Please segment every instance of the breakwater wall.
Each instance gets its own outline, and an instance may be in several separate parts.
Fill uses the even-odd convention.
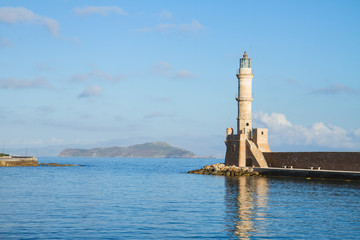
[[[288,168],[315,169],[327,170],[348,171],[360,171],[360,152],[262,152],[267,162],[269,167],[284,168]]]
[[[38,161],[36,157],[31,157],[13,156],[8,156],[4,157],[0,157],[0,167],[8,167],[25,166],[39,166]]]
[[[274,176],[279,177],[277,176],[291,177],[314,178],[332,179],[355,180],[359,181],[360,179],[360,172],[358,171],[347,171],[325,170],[319,170],[315,169],[313,170],[309,169],[285,168],[276,168],[272,167],[266,168],[256,168],[255,166],[254,171],[255,171],[262,175],[267,176]]]

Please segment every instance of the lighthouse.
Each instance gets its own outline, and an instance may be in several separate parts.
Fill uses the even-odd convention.
[[[233,128],[227,128],[225,144],[226,146],[225,165],[229,166],[233,165],[241,167],[253,166],[264,167],[268,167],[262,152],[270,152],[270,148],[268,144],[268,129],[252,129],[252,104],[253,100],[252,93],[252,82],[254,75],[251,66],[251,60],[245,51],[242,58],[240,60],[240,66],[236,76],[238,80],[238,94],[236,98],[238,107],[237,124],[237,132],[234,134]]]
[[[251,66],[251,60],[245,51],[243,56],[240,60],[240,67],[238,72],[236,75],[238,79],[238,96],[236,99],[238,103],[237,131],[237,134],[244,134],[247,139],[251,139],[252,124],[252,120],[251,116],[252,110],[251,106],[253,101],[252,94],[252,84],[253,74]]]

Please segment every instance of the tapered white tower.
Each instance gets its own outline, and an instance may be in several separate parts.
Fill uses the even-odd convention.
[[[251,115],[252,111],[252,100],[253,102],[252,93],[252,84],[253,74],[251,66],[251,59],[247,55],[246,50],[243,56],[240,60],[240,67],[237,75],[238,81],[238,96],[236,99],[238,102],[238,106],[237,129],[237,134],[244,134],[246,139],[251,139],[252,123],[252,119]]]
[[[243,57],[240,60],[240,67],[238,73],[236,74],[238,81],[238,95],[236,99],[238,103],[237,130],[235,135],[232,128],[228,128],[226,132],[227,136],[225,141],[226,147],[225,165],[234,165],[242,167],[251,166],[267,167],[267,164],[262,152],[271,152],[268,143],[268,129],[252,129],[252,86],[253,72],[251,66],[251,60],[247,55],[245,50]]]

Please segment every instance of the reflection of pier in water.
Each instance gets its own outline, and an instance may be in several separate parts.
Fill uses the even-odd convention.
[[[225,201],[227,210],[225,219],[228,230],[232,236],[235,236],[242,239],[247,239],[253,235],[252,232],[256,231],[258,235],[262,230],[261,224],[263,226],[266,215],[265,211],[267,207],[267,202],[268,182],[266,178],[260,177],[242,177],[230,178],[226,176],[226,188]]]

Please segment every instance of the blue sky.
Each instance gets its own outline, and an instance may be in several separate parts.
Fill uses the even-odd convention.
[[[13,1],[0,1],[0,142],[5,148],[33,149],[51,146],[67,146],[80,147],[127,145],[152,141],[166,141],[173,145],[191,150],[201,156],[213,155],[223,157],[225,150],[224,140],[226,127],[235,127],[237,110],[235,98],[237,87],[236,73],[242,53],[246,50],[251,58],[255,75],[253,81],[253,127],[269,127],[270,148],[275,151],[334,150],[359,151],[360,147],[360,14],[360,3],[356,1],[78,1],[63,0],[43,1],[34,0]]]

